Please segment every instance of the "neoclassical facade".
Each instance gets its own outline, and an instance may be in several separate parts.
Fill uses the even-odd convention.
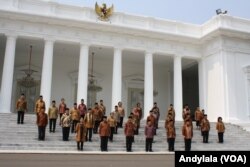
[[[103,89],[95,94],[96,101],[103,99],[109,113],[119,101],[123,102],[127,115],[133,107],[139,101],[142,105],[145,118],[156,100],[161,112],[161,119],[165,118],[167,107],[173,102],[178,120],[182,120],[181,115],[183,104],[189,104],[193,113],[197,105],[204,109],[211,121],[216,121],[218,116],[222,116],[225,121],[250,121],[250,20],[235,17],[227,15],[217,15],[202,25],[197,25],[148,17],[131,15],[123,13],[115,12],[107,22],[99,20],[93,8],[71,6],[43,0],[0,0],[0,106],[0,113],[9,113],[15,111],[15,101],[21,93],[25,93],[29,104],[29,113],[33,110],[34,102],[41,93],[48,107],[51,100],[55,100],[59,103],[61,98],[65,97],[67,105],[72,108],[74,102],[79,102],[83,98],[89,104],[89,96],[88,83],[92,73],[96,83]],[[32,76],[38,83],[34,88],[24,88],[17,82],[25,76],[23,70],[27,69],[29,64],[29,45],[33,46],[32,58],[30,67],[35,71]]]

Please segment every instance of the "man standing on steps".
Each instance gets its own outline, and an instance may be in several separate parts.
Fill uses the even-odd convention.
[[[153,138],[155,133],[155,126],[153,126],[151,120],[149,120],[151,119],[147,120],[147,123],[145,127],[144,132],[146,140],[145,149],[146,152],[150,151],[150,152],[154,151],[152,149]]]
[[[166,136],[167,136],[168,148],[169,151],[174,151],[174,147],[175,139],[176,135],[174,122],[172,118],[170,118],[170,120],[165,122]]]
[[[72,109],[70,110],[70,114],[72,121],[71,133],[75,133],[75,130],[76,126],[80,119],[80,112],[77,107],[77,103],[74,103],[74,105]]]
[[[134,133],[136,129],[136,127],[134,123],[132,121],[132,116],[129,116],[128,119],[127,123],[125,124],[124,133],[126,137],[126,148],[127,152],[132,152],[132,145],[134,138]]]
[[[142,109],[139,102],[138,102],[136,106],[136,107],[133,108],[133,111],[132,111],[136,119],[137,129],[136,128],[135,134],[138,135],[139,133],[140,123],[142,116]]]
[[[204,117],[202,121],[201,122],[201,127],[203,138],[203,143],[208,143],[209,134],[210,126],[209,120],[207,118],[207,114],[204,114]]]
[[[218,117],[218,120],[216,124],[216,129],[218,133],[218,135],[219,143],[223,143],[223,135],[225,131],[225,127],[223,121],[222,122],[222,117]]]
[[[116,110],[111,113],[114,113],[114,118],[116,121],[116,125],[115,129],[114,134],[118,134],[118,128],[120,124],[120,114],[118,110],[118,106],[116,104],[115,109]]]
[[[92,110],[94,118],[95,123],[94,126],[93,133],[96,134],[97,134],[99,125],[100,125],[100,123],[102,120],[103,113],[102,112],[97,102],[96,101],[94,108]]]
[[[89,108],[88,111],[87,115],[86,113],[84,119],[84,123],[86,127],[87,131],[86,132],[86,138],[85,142],[86,141],[92,142],[92,136],[93,128],[95,123],[93,113],[92,108]]]
[[[64,114],[67,107],[66,102],[65,104],[65,99],[63,98],[61,98],[61,104],[60,102],[58,109],[59,107],[60,120],[61,120],[62,115]],[[61,123],[62,122],[60,122],[60,123]]]
[[[40,95],[38,100],[37,101],[35,107],[35,111],[37,115],[41,110],[42,109],[46,110],[46,105],[43,99],[43,97],[44,96]]]
[[[175,123],[175,110],[172,103],[171,105],[170,103],[170,105],[167,112],[167,117],[169,114],[170,113],[171,113],[174,125]]]
[[[51,132],[55,133],[56,123],[56,121],[58,117],[58,108],[56,107],[56,103],[54,99],[52,102],[52,106],[50,107],[48,111],[49,122],[49,126],[50,130],[49,128],[50,134]]]
[[[71,117],[69,113],[69,108],[67,108],[66,107],[65,112],[62,116],[60,122],[61,120],[62,131],[63,137],[63,141],[68,141],[70,129],[71,121]]]
[[[203,117],[203,115],[200,109],[200,107],[197,107],[196,112],[195,110],[195,114],[196,126],[198,130],[200,127],[201,122]]]
[[[155,126],[157,130],[158,128],[158,124],[160,116],[160,111],[158,105],[157,107],[157,102],[154,102],[154,105],[152,109],[153,113],[154,117],[155,115],[156,120],[155,121]]]
[[[103,100],[100,100],[99,109],[101,110],[102,114],[102,115],[106,115],[106,108],[103,102]]]
[[[110,132],[109,141],[112,142],[113,142],[113,136],[115,129],[117,125],[116,119],[114,117],[114,112],[111,112],[110,115],[107,120],[110,127]]]
[[[17,124],[21,124],[19,123],[23,124],[24,119],[24,115],[27,110],[27,102],[25,98],[24,94],[21,94],[21,95],[16,104],[16,108],[18,115],[17,120]]]
[[[48,117],[46,113],[45,112],[45,108],[41,108],[39,113],[37,115],[37,121],[36,121],[38,128],[38,140],[45,140],[45,131],[48,121]]]
[[[146,120],[146,124],[149,120],[151,123],[151,124],[154,128],[154,135],[156,135],[156,118],[155,118],[153,110],[150,110],[149,115]]]
[[[190,151],[191,149],[191,145],[193,134],[193,129],[191,125],[190,126],[190,121],[188,120],[187,119],[184,123],[183,127],[182,128],[182,134],[184,137],[185,147],[185,151]]]
[[[125,115],[125,111],[122,105],[122,102],[118,102],[118,111],[120,115],[120,119],[119,126],[121,129],[123,126],[123,120]]]
[[[110,127],[107,121],[107,117],[105,116],[101,117],[103,118],[103,121],[100,123],[99,128],[99,133],[101,141],[100,148],[101,146],[101,151],[108,151],[108,139],[110,135]]]
[[[87,107],[84,103],[84,99],[81,99],[81,103],[78,105],[78,109],[80,113],[80,117],[84,119],[84,117],[87,112]]]
[[[86,127],[85,127],[83,118],[81,118],[79,123],[77,123],[76,128],[76,135],[77,149],[82,151],[83,149],[83,145],[85,140],[86,132]]]

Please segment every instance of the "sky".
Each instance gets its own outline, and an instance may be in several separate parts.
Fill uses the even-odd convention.
[[[203,24],[214,16],[216,15],[216,9],[222,9],[223,11],[227,10],[229,15],[244,18],[250,20],[250,0],[51,0],[60,3],[68,4],[83,7],[90,7],[94,8],[96,1],[100,6],[102,3],[106,3],[108,7],[114,4],[115,12],[119,12],[131,14],[158,18],[162,18],[167,20],[180,21],[188,23],[199,24]]]

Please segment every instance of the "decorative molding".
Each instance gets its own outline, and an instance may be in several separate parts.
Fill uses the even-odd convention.
[[[163,37],[169,38],[173,35],[176,37],[171,39],[178,39],[189,40],[196,41],[200,38],[204,36],[208,36],[212,32],[221,29],[230,31],[233,30],[238,31],[238,34],[243,33],[249,33],[250,25],[249,20],[239,18],[226,15],[218,15],[213,17],[212,19],[201,25],[190,24],[181,22],[143,16],[139,16],[126,14],[119,12],[115,12],[112,18],[112,27],[104,22],[96,22],[96,14],[93,8],[77,6],[62,4],[55,2],[40,0],[11,0],[13,1],[0,0],[0,11],[4,12],[8,11],[17,13],[21,13],[17,17],[21,18],[27,17],[27,15],[31,15],[36,16],[31,20],[37,20],[38,17],[42,17],[40,21],[44,20],[46,23],[50,23],[54,24],[55,22],[68,21],[72,23],[67,23],[74,27],[85,22],[87,26],[90,26],[95,29],[101,27],[103,31],[122,31],[127,33],[133,29],[133,33],[131,34],[142,36],[140,35],[146,36],[145,35],[149,36],[159,34],[158,38],[159,37]],[[103,26],[96,26],[96,24],[100,24]],[[53,20],[52,18],[47,16],[53,16]],[[9,12],[6,13],[10,14]]]
[[[247,75],[247,79],[250,80],[250,65],[246,66],[242,68],[243,72]]]
[[[183,47],[188,48],[185,53],[185,55],[196,58],[200,56],[198,47],[194,45],[190,44],[176,43],[173,41],[163,41],[159,39],[152,39],[144,37],[136,37],[123,34],[115,34],[108,32],[97,32],[92,30],[69,28],[65,26],[61,27],[54,25],[47,25],[46,29],[44,28],[44,24],[40,23],[28,23],[24,24],[24,21],[15,21],[10,19],[8,20],[0,18],[0,22],[5,23],[5,28],[0,27],[0,33],[6,33],[6,29],[11,30],[18,33],[17,35],[22,37],[46,39],[51,39],[51,40],[68,42],[77,43],[85,43],[89,45],[95,45],[115,47],[117,46],[126,49],[139,50],[144,51],[149,48],[154,48],[153,52],[157,52],[167,54],[172,54],[178,50]],[[19,26],[21,24],[24,26],[22,30]],[[172,47],[178,45],[178,48]],[[150,43],[147,42],[150,41]]]
[[[90,45],[96,45],[116,47],[117,45],[124,46],[124,49],[146,50],[153,47],[153,52],[161,53],[171,55],[179,54],[191,58],[200,58],[203,49],[203,55],[211,55],[217,50],[221,49],[222,46],[214,47],[210,44],[217,40],[216,36],[228,36],[233,35],[234,40],[235,37],[249,39],[250,21],[230,16],[216,16],[202,25],[196,25],[147,17],[131,15],[116,12],[112,17],[112,24],[107,24],[104,22],[96,22],[96,15],[93,8],[80,7],[60,4],[56,2],[51,2],[39,0],[24,0],[12,1],[0,0],[0,33],[7,34],[16,34],[17,36],[37,38],[43,39],[48,37],[53,40],[80,43],[83,41],[89,42]],[[241,52],[250,52],[248,48],[241,48],[242,45],[233,47],[226,47],[226,49]],[[17,6],[12,4],[18,3]],[[236,28],[232,26],[233,24]]]
[[[144,88],[144,76],[139,74],[133,74],[135,75],[131,75],[123,77],[123,80],[125,84],[126,89],[127,88],[131,87],[132,88]]]

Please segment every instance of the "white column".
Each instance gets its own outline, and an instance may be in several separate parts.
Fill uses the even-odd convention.
[[[1,108],[0,112],[3,113],[10,113],[11,111],[11,102],[12,90],[13,80],[14,68],[15,56],[16,40],[16,36],[7,36],[6,46],[4,62],[3,67],[2,79],[1,86]]]
[[[146,119],[149,114],[149,111],[152,109],[153,105],[153,57],[152,53],[148,53],[148,51],[145,56],[144,74],[144,119]]]
[[[77,97],[77,103],[80,103],[80,100],[83,99],[85,104],[88,104],[87,101],[88,82],[88,67],[89,55],[88,57],[89,50],[89,46],[85,44],[81,44],[80,49],[79,67],[78,74],[78,80]]]
[[[112,87],[112,100],[111,109],[113,109],[115,105],[117,105],[120,100],[121,102],[122,86],[122,50],[119,48],[114,48],[113,68],[113,72]]]
[[[51,103],[51,91],[52,81],[53,63],[53,53],[54,41],[50,40],[45,40],[44,54],[43,59],[42,73],[41,82],[41,88],[40,93],[43,97],[44,100],[46,104],[46,112]]]
[[[199,85],[199,105],[201,109],[206,107],[204,105],[205,102],[204,89],[204,72],[203,67],[204,69],[204,63],[202,59],[201,58],[198,62],[198,69]]]
[[[182,72],[181,57],[179,56],[175,56],[174,59],[174,104],[176,115],[176,120],[182,120],[182,116],[183,102],[182,84]]]

